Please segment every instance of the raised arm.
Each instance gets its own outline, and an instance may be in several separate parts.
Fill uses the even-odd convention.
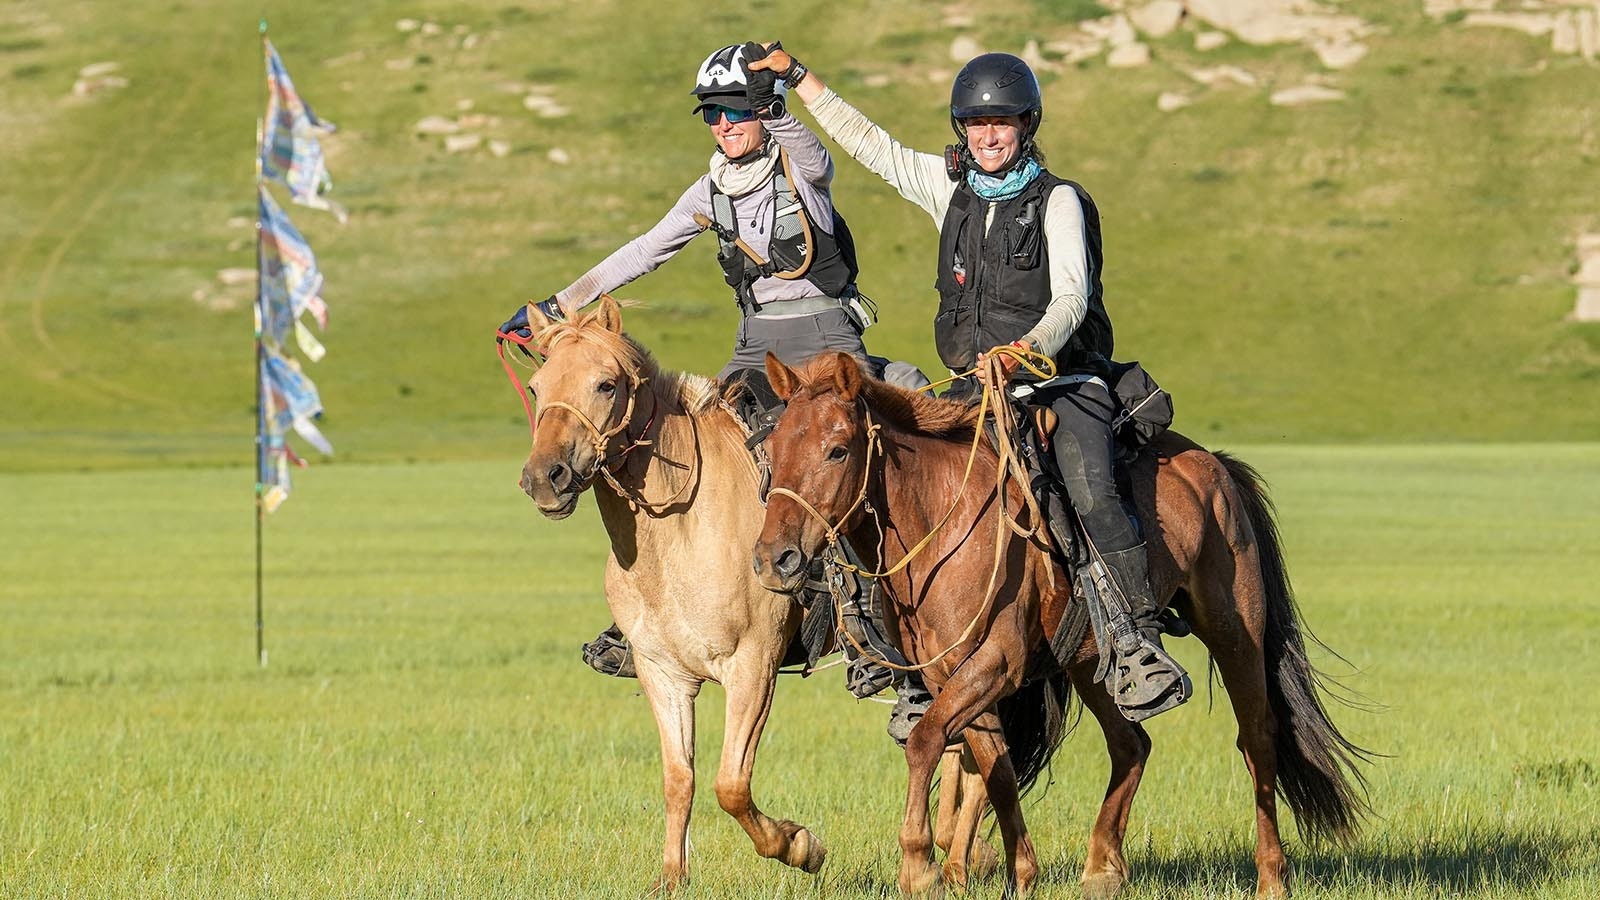
[[[956,184],[948,178],[942,156],[918,152],[907,148],[828,88],[816,73],[807,69],[780,47],[773,46],[766,57],[749,64],[752,71],[767,69],[787,77],[792,93],[804,103],[827,134],[855,159],[929,214],[937,226],[942,222]]]
[[[694,221],[694,213],[710,214],[709,191],[703,176],[686,190],[667,214],[645,233],[625,244],[556,295],[562,311],[569,316],[593,301],[602,293],[614,290],[655,269],[673,256],[703,230]]]

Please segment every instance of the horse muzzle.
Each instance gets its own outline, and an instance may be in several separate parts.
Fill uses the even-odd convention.
[[[579,497],[593,480],[594,471],[583,476],[570,459],[558,456],[537,458],[531,455],[523,469],[519,485],[546,517],[555,520],[565,519],[575,510]]]
[[[759,581],[766,589],[781,593],[795,593],[803,586],[810,559],[791,543],[773,544],[762,543],[757,546],[752,557],[753,567]]]

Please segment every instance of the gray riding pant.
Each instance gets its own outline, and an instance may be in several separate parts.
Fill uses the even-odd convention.
[[[742,369],[764,370],[766,353],[770,351],[782,362],[790,366],[798,366],[817,354],[826,351],[842,351],[856,358],[865,366],[869,362],[859,331],[843,309],[829,309],[814,314],[780,318],[746,316],[741,319],[735,340],[733,357],[719,374],[718,381],[725,381],[734,373]]]

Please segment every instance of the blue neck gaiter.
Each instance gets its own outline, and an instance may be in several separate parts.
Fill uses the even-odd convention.
[[[976,169],[968,170],[967,175],[968,184],[976,194],[984,200],[997,201],[1012,199],[1020,194],[1032,180],[1040,174],[1041,168],[1037,160],[1031,156],[1024,163],[1015,167],[1003,177],[996,177]]]

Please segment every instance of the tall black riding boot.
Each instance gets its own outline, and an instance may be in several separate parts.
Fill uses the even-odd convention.
[[[592,641],[584,644],[582,648],[582,654],[584,662],[601,674],[618,677],[637,678],[631,647],[614,622]]]
[[[1150,587],[1145,545],[1140,544],[1130,549],[1103,554],[1103,558],[1129,605],[1135,631],[1114,635],[1116,658],[1112,685],[1113,695],[1124,717],[1132,721],[1141,721],[1184,703],[1192,693],[1192,684],[1186,672],[1162,647],[1160,612]]]

